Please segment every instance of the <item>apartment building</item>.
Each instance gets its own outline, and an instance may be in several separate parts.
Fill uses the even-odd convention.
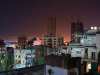
[[[59,35],[43,35],[42,40],[42,45],[47,45],[53,48],[57,48],[63,45],[63,40],[64,40],[63,36]]]
[[[75,43],[69,43],[69,45],[67,46],[63,46],[59,47],[61,53],[66,53],[67,55],[67,53],[71,54],[71,57],[79,57],[83,58],[81,59],[81,63],[84,64],[85,69],[84,70],[85,72],[89,72],[89,69],[93,70],[97,70],[98,68],[97,59],[98,61],[98,54],[100,50],[100,39],[99,41],[100,37],[100,29],[99,29],[96,27],[90,27],[90,29],[86,30],[83,35],[76,35],[75,38]]]
[[[32,66],[32,62],[34,62],[35,58],[35,49],[33,48],[25,48],[21,46],[18,46],[18,48],[14,50],[14,68],[16,69],[25,67],[29,67]]]

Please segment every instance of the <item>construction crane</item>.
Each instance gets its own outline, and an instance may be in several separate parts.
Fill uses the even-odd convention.
[[[73,17],[77,17],[78,19],[78,23],[79,21],[80,20],[84,20],[80,18],[76,15],[68,15],[68,17],[71,17],[71,22],[73,22]],[[86,15],[82,15],[85,16],[90,16],[90,14]]]

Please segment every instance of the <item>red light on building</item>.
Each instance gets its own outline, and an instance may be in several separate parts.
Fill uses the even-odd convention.
[[[98,74],[100,74],[100,64],[98,67]]]

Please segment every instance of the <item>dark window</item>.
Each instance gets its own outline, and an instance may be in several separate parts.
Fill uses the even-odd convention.
[[[71,49],[72,51],[72,46]]]
[[[81,51],[77,51],[77,54],[81,54]]]
[[[21,56],[19,54],[19,58],[21,58]]]
[[[56,46],[53,47],[56,48]]]
[[[46,45],[46,43],[43,44]]]
[[[89,50],[85,50],[85,53],[89,52],[87,51]]]
[[[91,59],[95,59],[95,52],[91,52]]]

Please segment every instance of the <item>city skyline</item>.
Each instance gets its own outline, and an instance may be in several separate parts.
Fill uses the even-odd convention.
[[[95,26],[99,27],[100,25],[99,21],[100,19],[100,11],[99,9],[100,5],[100,1],[98,0],[97,1],[93,0],[86,0],[82,1],[78,0],[72,1],[74,0],[64,0],[60,1],[56,0],[46,0],[48,1],[41,0],[43,1],[37,0],[29,0],[31,1],[24,0],[20,0],[14,1],[8,0],[10,1],[2,0],[4,1],[0,1],[0,6],[1,11],[0,18],[0,37],[2,37],[6,39],[7,37],[11,37],[15,36],[17,37],[21,35],[31,36],[35,35],[37,36],[41,36],[47,34],[47,18],[50,17],[56,17],[56,34],[62,34],[60,35],[64,36],[65,41],[70,41],[71,35],[71,16],[73,16],[73,20],[74,22],[78,22],[78,18],[82,19],[79,21],[83,22],[84,30],[86,30],[91,26]]]

